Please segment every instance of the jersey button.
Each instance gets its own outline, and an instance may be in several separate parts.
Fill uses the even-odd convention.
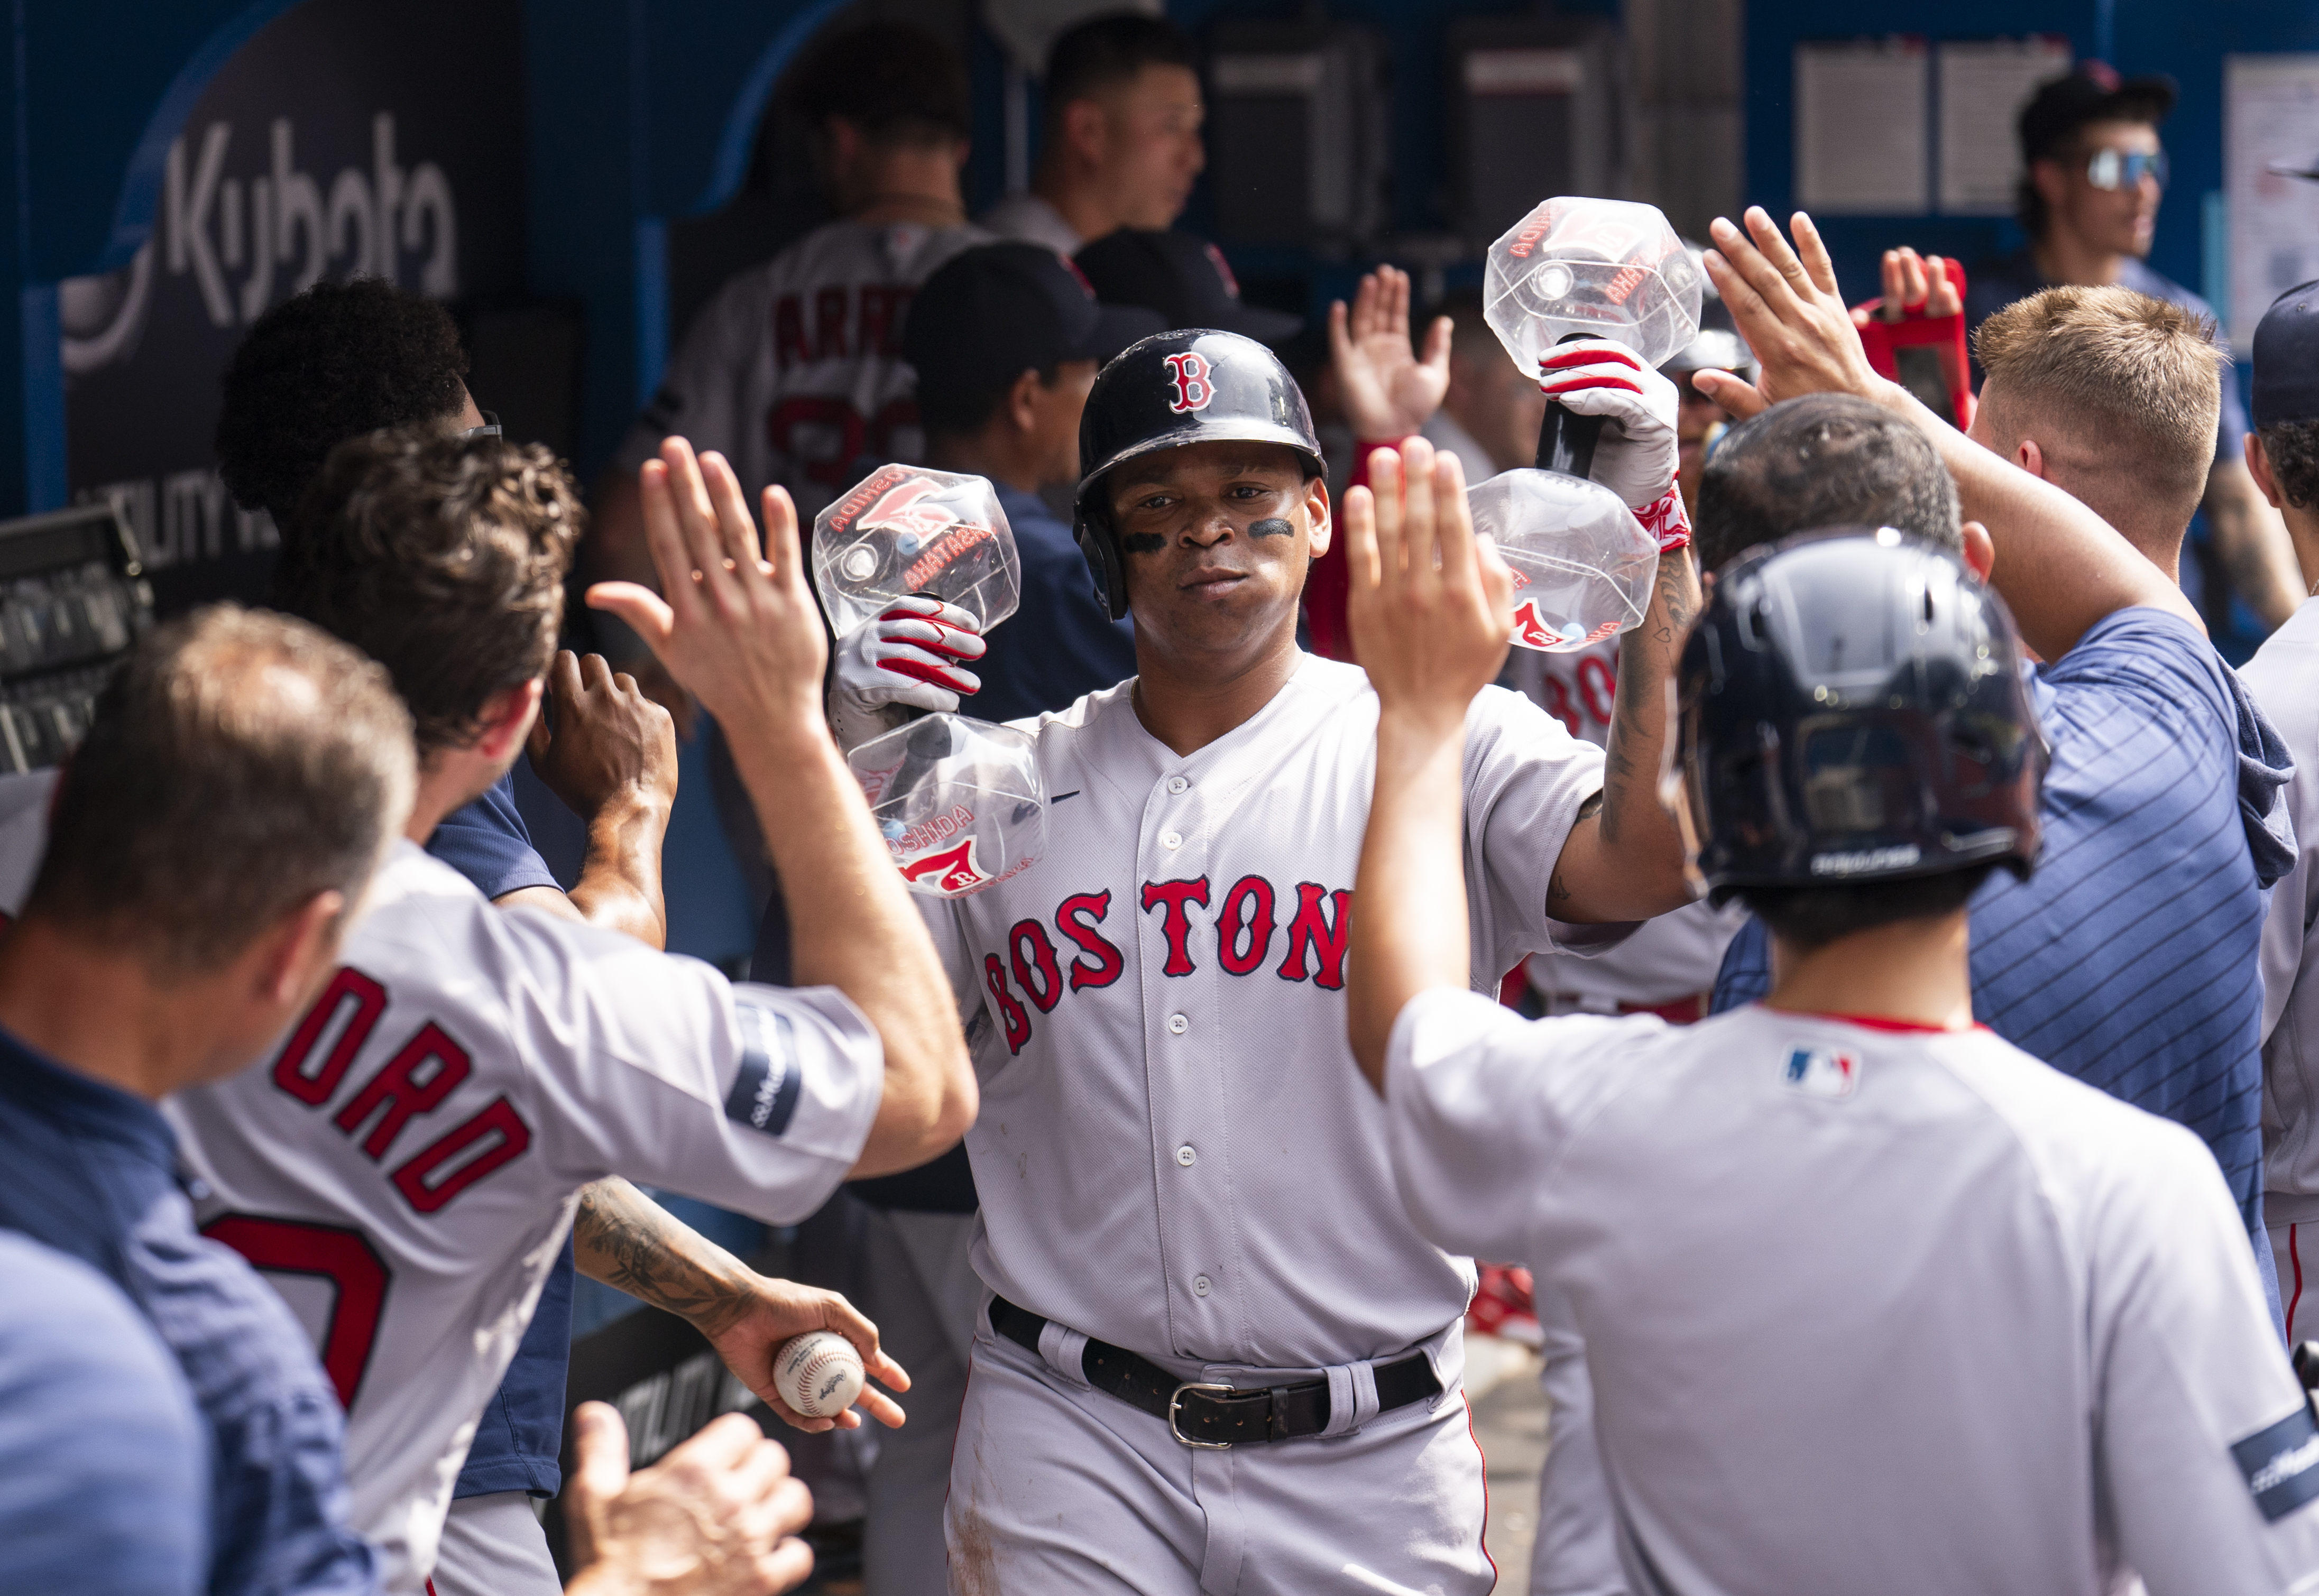
[[[1212,1285],[1210,1278],[1204,1274],[1195,1277],[1193,1287],[1196,1297],[1205,1298],[1211,1294]]]
[[[1188,1018],[1184,1014],[1179,1013],[1171,1015],[1167,1022],[1168,1030],[1172,1033],[1181,1035],[1188,1029]]]
[[[1180,794],[1188,789],[1189,783],[1187,779],[1179,775],[1169,778],[1166,784],[1166,789],[1171,794]]]
[[[1194,1165],[1196,1159],[1196,1150],[1188,1143],[1177,1150],[1176,1159],[1180,1167],[1189,1168]]]
[[[1174,850],[1180,847],[1182,839],[1178,833],[1171,831],[1161,834],[1160,840],[1164,848]]]

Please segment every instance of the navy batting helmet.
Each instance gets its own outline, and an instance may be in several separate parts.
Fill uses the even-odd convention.
[[[1080,475],[1075,503],[1075,536],[1096,573],[1098,592],[1114,620],[1128,612],[1123,558],[1114,534],[1103,478],[1122,463],[1148,453],[1205,441],[1250,440],[1281,444],[1299,453],[1309,476],[1325,474],[1325,464],[1304,395],[1287,369],[1266,346],[1241,335],[1214,329],[1182,329],[1150,336],[1129,347],[1104,367],[1084,407],[1079,434]]]
[[[2047,757],[2021,672],[2016,629],[2002,602],[1947,549],[1890,528],[1846,528],[1799,534],[1735,561],[1721,573],[1680,660],[1678,747],[1698,870],[1719,902],[1741,887],[1838,885],[1938,874],[2002,861],[2026,878],[2039,849],[2039,787]]]

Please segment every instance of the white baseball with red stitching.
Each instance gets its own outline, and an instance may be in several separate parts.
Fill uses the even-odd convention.
[[[843,1336],[830,1330],[815,1330],[792,1339],[779,1348],[774,1359],[774,1384],[779,1395],[794,1411],[807,1418],[834,1418],[853,1405],[863,1389],[867,1374],[857,1348]]]

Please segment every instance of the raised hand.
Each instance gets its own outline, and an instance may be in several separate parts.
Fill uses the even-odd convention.
[[[1791,221],[1796,240],[1793,249],[1762,207],[1750,207],[1745,214],[1746,232],[1720,217],[1710,228],[1716,247],[1706,255],[1706,266],[1744,337],[1761,362],[1761,375],[1754,386],[1728,373],[1701,372],[1693,378],[1699,389],[1737,417],[1752,416],[1773,402],[1813,392],[1841,392],[1881,401],[1890,384],[1875,373],[1839,293],[1828,252],[1808,215],[1799,211]]]
[[[1898,322],[1911,312],[1929,320],[1963,314],[1963,299],[1947,274],[1945,261],[1938,256],[1920,256],[1910,247],[1884,251],[1881,264],[1882,296],[1873,313],[1889,322]],[[1864,323],[1872,313],[1864,305],[1852,311],[1855,323]]]
[[[1348,419],[1360,442],[1396,442],[1418,431],[1439,408],[1448,387],[1451,323],[1447,317],[1437,318],[1428,332],[1422,360],[1412,349],[1410,330],[1410,279],[1406,272],[1384,265],[1362,278],[1350,311],[1341,300],[1332,303],[1329,319],[1331,354]]]
[[[685,438],[664,439],[660,458],[644,463],[638,477],[647,543],[666,598],[632,582],[599,582],[586,591],[589,605],[617,614],[642,637],[679,683],[692,693],[735,737],[803,727],[822,721],[821,683],[828,650],[820,613],[805,574],[794,506],[783,488],[768,487],[762,500],[766,537],[761,553],[756,527],[730,464],[715,452],[697,458]]]
[[[1511,638],[1511,576],[1493,548],[1474,532],[1459,461],[1421,439],[1372,454],[1370,485],[1349,491],[1344,518],[1348,541],[1349,618],[1357,655],[1373,681],[1385,718],[1406,716],[1437,729],[1461,729],[1468,706],[1502,668]]]

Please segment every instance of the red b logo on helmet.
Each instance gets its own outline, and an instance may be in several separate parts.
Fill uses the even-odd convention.
[[[1179,414],[1204,410],[1214,398],[1214,387],[1209,380],[1211,369],[1206,360],[1198,353],[1186,352],[1166,356],[1166,362],[1173,374],[1174,397],[1170,401],[1170,410]]]

